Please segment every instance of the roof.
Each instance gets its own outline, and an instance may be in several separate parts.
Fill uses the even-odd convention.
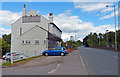
[[[61,33],[62,31],[55,25],[57,24],[51,23],[49,24],[53,24]]]
[[[30,10],[25,14],[29,15],[33,14],[37,15],[35,14],[39,15],[41,15],[32,9]]]
[[[33,27],[25,32],[21,35],[20,36],[24,35],[25,34],[36,27],[41,28],[43,30],[48,32],[48,31],[41,27],[37,25]]]

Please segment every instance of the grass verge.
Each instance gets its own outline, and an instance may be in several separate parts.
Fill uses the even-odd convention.
[[[31,57],[27,59],[17,60],[19,61],[14,61],[12,65],[11,62],[6,62],[2,64],[3,68],[5,66],[16,66],[22,63],[25,63],[34,59],[42,56],[42,55],[39,56]]]

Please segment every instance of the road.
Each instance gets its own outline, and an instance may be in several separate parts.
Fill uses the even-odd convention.
[[[118,71],[117,72],[118,66],[118,57],[117,53],[110,51],[103,50],[99,49],[90,48],[82,47],[78,47],[78,49],[72,52],[68,55],[63,57],[59,56],[50,56],[46,57],[44,56],[40,57],[21,65],[14,67],[3,68],[2,71],[3,71],[2,74],[5,75],[117,75]]]
[[[1,67],[2,63],[2,59],[0,59],[0,77],[2,76],[2,68]]]
[[[78,49],[80,52],[80,54],[84,62],[88,75],[118,75],[118,53],[112,51],[106,50],[97,49],[93,48],[82,47],[78,47]]]

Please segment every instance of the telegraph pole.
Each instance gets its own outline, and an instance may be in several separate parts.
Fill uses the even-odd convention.
[[[76,29],[75,31],[75,42],[76,40]]]

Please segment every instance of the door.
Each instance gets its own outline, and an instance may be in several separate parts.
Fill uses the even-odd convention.
[[[60,55],[61,51],[61,48],[56,48],[54,53],[56,54],[54,55]]]
[[[50,55],[54,55],[55,53],[55,48],[52,48],[50,49],[48,54]]]

